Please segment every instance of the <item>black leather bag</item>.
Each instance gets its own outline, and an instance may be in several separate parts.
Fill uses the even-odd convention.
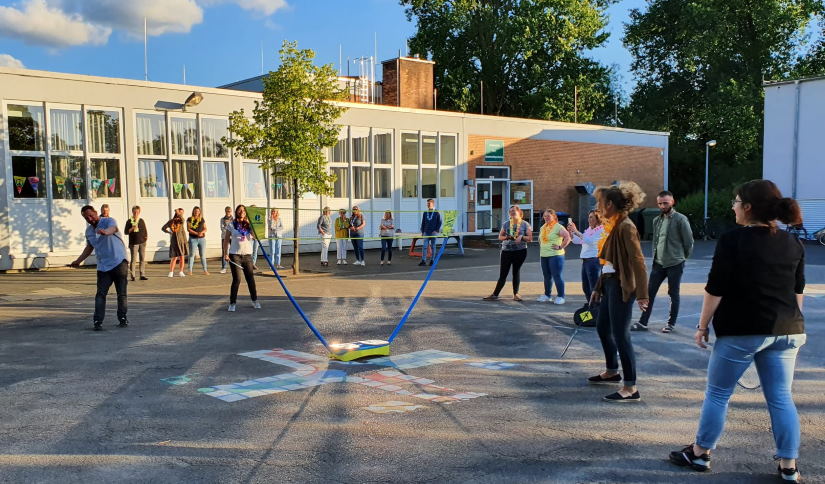
[[[575,325],[585,327],[595,327],[598,319],[599,308],[599,304],[587,304],[575,311],[573,318]]]

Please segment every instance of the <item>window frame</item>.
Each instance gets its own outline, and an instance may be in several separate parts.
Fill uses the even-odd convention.
[[[174,201],[172,194],[173,190],[172,186],[171,167],[170,126],[168,113],[142,109],[135,109],[132,113],[132,120],[134,127],[134,147],[135,159],[138,166],[137,176],[133,183],[137,189],[136,193],[140,199],[145,199],[149,201],[166,198],[170,204]],[[148,155],[139,153],[139,143],[137,125],[138,116],[143,114],[163,116],[165,125],[164,133],[165,139],[165,154],[161,155]],[[166,197],[143,197],[141,189],[139,165],[142,160],[151,161],[164,161],[165,192]]]
[[[391,200],[393,192],[393,184],[394,156],[395,152],[394,147],[394,130],[386,128],[371,128],[370,137],[370,147],[371,183],[371,194],[373,199],[384,200]],[[386,135],[390,135],[389,163],[377,163],[377,143],[378,135]],[[377,196],[376,185],[376,171],[385,170],[389,172],[389,176],[388,197],[381,197]]]
[[[125,172],[126,174],[125,157],[125,116],[124,109],[119,107],[92,105],[83,105],[84,140],[88,177],[87,194],[90,201],[100,198],[108,198],[123,199],[126,195]],[[90,142],[88,116],[88,111],[110,111],[117,112],[119,116],[118,137],[119,135],[119,153],[100,153],[91,151],[90,146]],[[117,159],[119,168],[118,179],[120,197],[111,196],[103,197],[92,196],[91,176],[92,176],[92,159]]]
[[[12,181],[7,192],[7,199],[12,203],[38,203],[42,201],[50,202],[52,198],[51,189],[51,174],[48,143],[49,137],[47,132],[48,122],[48,111],[45,101],[37,101],[10,99],[3,99],[2,106],[3,128],[7,134],[3,147],[6,162],[6,180]],[[43,117],[40,137],[43,150],[14,150],[10,149],[8,105],[21,105],[41,108],[43,112]],[[14,196],[15,190],[13,183],[13,164],[11,159],[16,156],[42,158],[44,169],[43,178],[39,183],[44,184],[45,192],[44,197],[31,197],[19,198]]]
[[[198,133],[197,137],[198,147],[198,154],[200,166],[201,190],[201,199],[232,201],[233,193],[233,166],[234,158],[232,149],[226,146],[227,154],[226,158],[216,157],[208,157],[204,155],[203,134],[203,120],[225,120],[227,125],[227,137],[231,138],[231,133],[228,129],[229,123],[229,118],[225,116],[211,115],[201,115],[199,114],[197,118],[197,127]],[[208,197],[206,193],[206,175],[205,164],[208,162],[222,162],[228,164],[227,193],[227,197]]]
[[[421,131],[401,130],[398,135],[401,158],[400,162],[401,176],[401,200],[420,200],[422,190],[421,183],[421,160],[422,154]],[[417,145],[417,155],[415,164],[410,163],[404,164],[403,160],[404,148],[403,144],[405,135],[410,135],[412,134],[416,135]],[[411,171],[415,168],[416,174],[415,178],[416,182],[416,194],[412,197],[405,196],[404,191],[404,175],[405,171]]]

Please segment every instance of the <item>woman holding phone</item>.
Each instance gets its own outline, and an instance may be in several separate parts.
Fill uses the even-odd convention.
[[[519,294],[520,278],[520,270],[527,257],[527,243],[532,242],[532,229],[529,223],[523,220],[523,212],[518,205],[512,205],[509,210],[510,219],[502,225],[498,238],[501,242],[500,263],[500,275],[493,293],[483,299],[487,301],[497,300],[512,267],[513,300],[518,301],[523,300]]]

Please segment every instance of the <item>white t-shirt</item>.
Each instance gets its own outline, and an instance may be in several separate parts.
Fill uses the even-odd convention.
[[[229,254],[240,255],[252,255],[252,233],[244,235],[236,229],[233,223],[229,223],[227,230],[230,235],[230,239]]]

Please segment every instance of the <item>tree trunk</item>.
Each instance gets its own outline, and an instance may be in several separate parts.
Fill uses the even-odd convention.
[[[293,270],[293,274],[296,275],[300,272],[299,261],[299,241],[300,225],[298,187],[298,183],[297,179],[292,179],[293,193],[292,199],[293,205],[293,253],[294,257]]]

